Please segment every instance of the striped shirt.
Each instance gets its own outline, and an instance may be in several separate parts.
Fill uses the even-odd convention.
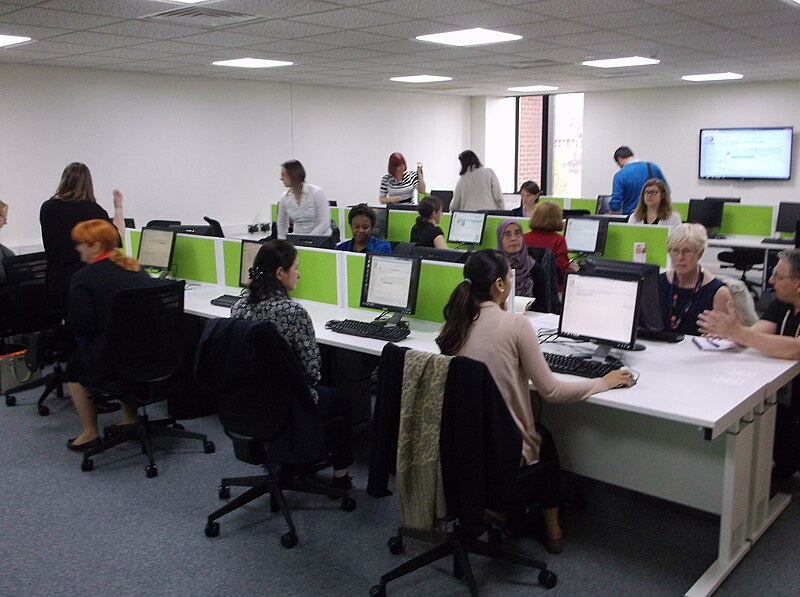
[[[398,181],[394,176],[387,174],[382,177],[380,187],[380,197],[393,196],[401,197],[400,203],[411,203],[414,195],[414,191],[417,186],[418,179],[416,171],[406,171],[402,179]]]

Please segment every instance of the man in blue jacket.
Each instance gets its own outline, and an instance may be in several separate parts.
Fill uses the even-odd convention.
[[[614,160],[621,169],[613,177],[612,196],[610,202],[610,209],[611,213],[628,215],[634,211],[646,181],[652,178],[660,179],[669,186],[660,168],[654,162],[642,162],[636,159],[630,147],[621,145],[614,153]]]

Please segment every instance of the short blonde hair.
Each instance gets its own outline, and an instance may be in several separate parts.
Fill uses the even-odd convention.
[[[2,211],[8,208],[8,205],[4,202],[1,199],[0,202],[0,211]]]
[[[529,226],[532,231],[537,231],[554,232],[563,230],[563,210],[558,204],[550,201],[543,201],[536,204],[529,220]]]
[[[707,232],[704,226],[694,223],[683,223],[672,228],[669,234],[667,242],[667,249],[670,251],[685,242],[693,243],[698,251],[703,251],[707,248],[708,240]]]

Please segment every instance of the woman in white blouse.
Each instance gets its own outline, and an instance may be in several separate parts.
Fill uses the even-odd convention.
[[[281,165],[280,177],[287,190],[279,201],[278,211],[277,232],[278,238],[285,239],[291,221],[294,234],[329,236],[332,232],[329,204],[320,187],[305,182],[306,174],[305,169],[298,160],[289,160]]]
[[[672,209],[669,189],[662,180],[655,178],[647,180],[640,195],[639,201],[629,220],[629,223],[674,226],[682,223],[680,215]]]

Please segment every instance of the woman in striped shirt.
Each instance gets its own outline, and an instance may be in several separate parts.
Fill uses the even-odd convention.
[[[415,188],[421,193],[425,193],[426,187],[423,174],[423,166],[421,162],[417,162],[416,172],[407,172],[407,165],[404,157],[399,151],[390,155],[388,165],[388,174],[384,175],[381,180],[379,198],[380,202],[384,204],[399,203],[412,203]]]

